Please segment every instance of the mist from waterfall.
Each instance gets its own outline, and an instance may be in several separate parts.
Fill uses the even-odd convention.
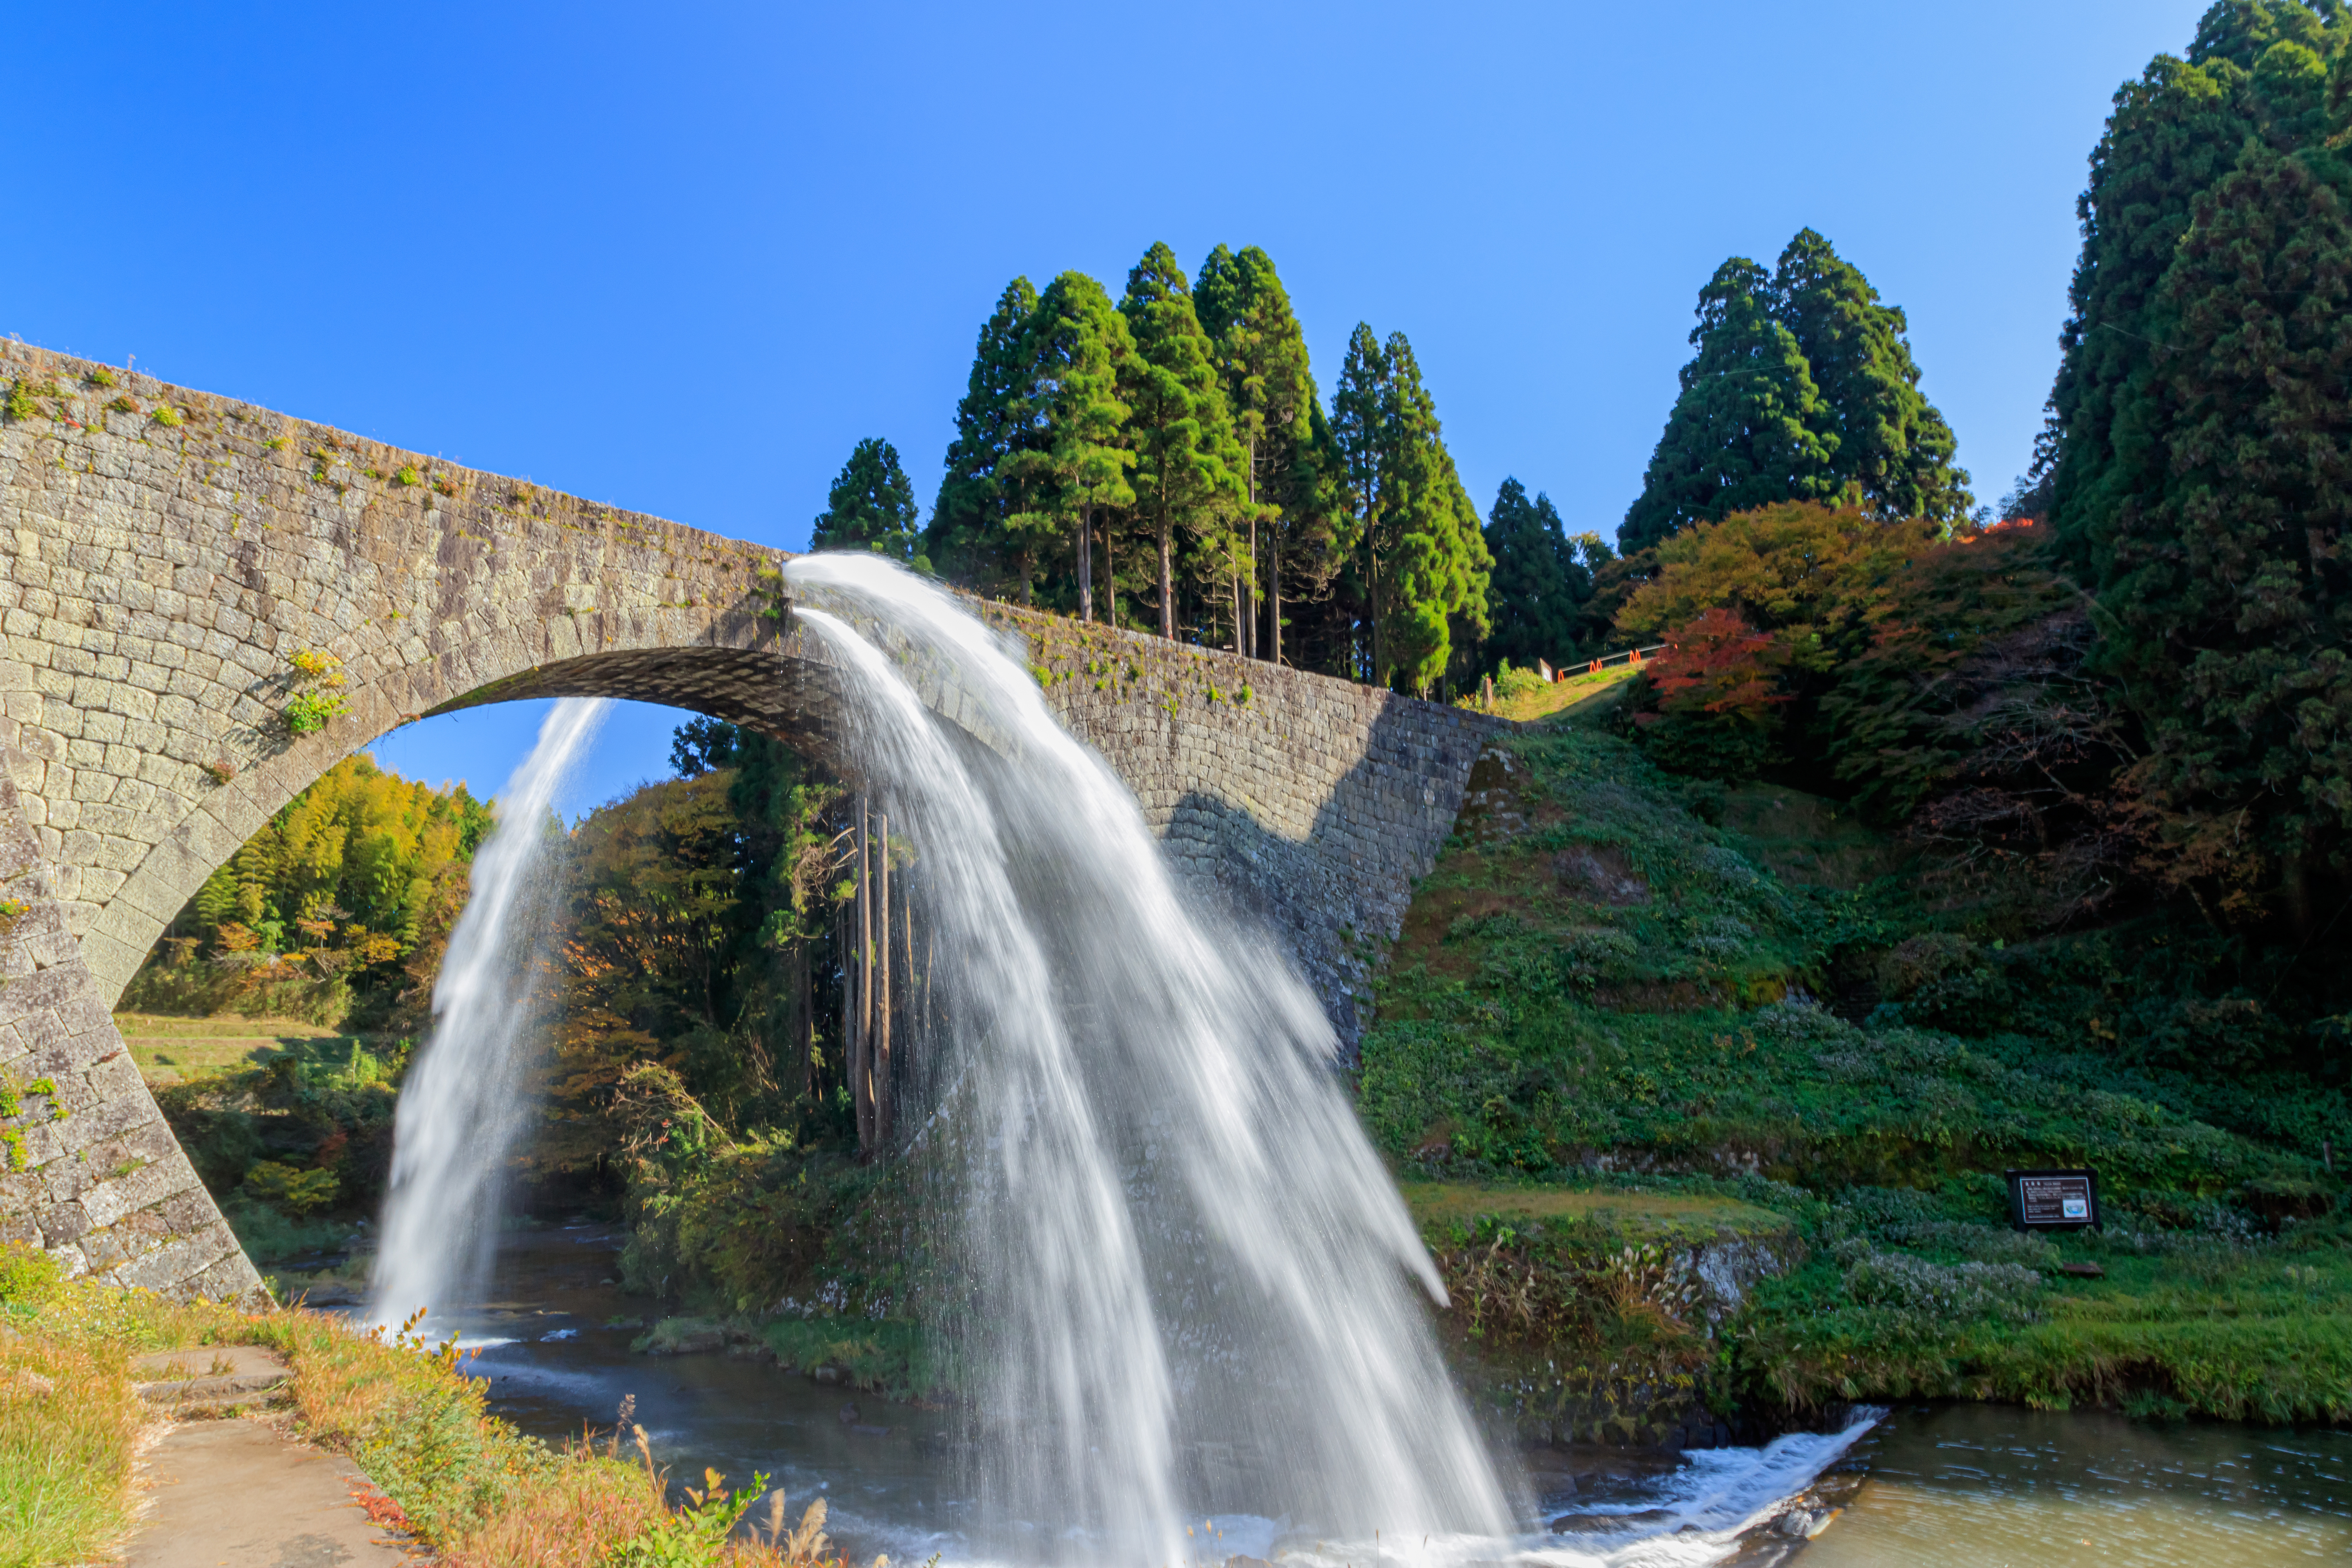
[[[605,715],[606,699],[562,699],[548,712],[532,750],[496,798],[496,822],[471,860],[468,898],[452,931],[433,995],[433,1026],[405,1077],[397,1103],[392,1167],[371,1281],[368,1320],[378,1324],[399,1323],[419,1309],[443,1313],[475,1292],[488,1269],[497,1239],[500,1190],[508,1158],[527,1117],[520,1077],[535,1021],[530,988],[542,923],[551,810],[555,792]]]
[[[980,1425],[974,1480],[984,1517],[1029,1528],[1027,1552],[1136,1563],[1198,1562],[1215,1549],[1185,1531],[1207,1510],[1255,1512],[1332,1540],[1470,1542],[1510,1529],[1504,1489],[1442,1363],[1426,1305],[1444,1290],[1391,1178],[1369,1143],[1337,1079],[1334,1030],[1272,934],[1232,922],[1180,891],[1131,793],[1055,721],[1019,656],[946,594],[872,555],[828,553],[790,563],[798,625],[827,651],[840,680],[843,759],[911,855],[918,922],[929,933],[927,1051],[905,1126],[957,1208],[941,1243],[961,1306],[950,1315]]]

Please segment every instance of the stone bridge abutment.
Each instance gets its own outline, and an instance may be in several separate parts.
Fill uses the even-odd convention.
[[[683,706],[822,750],[835,693],[822,652],[795,630],[777,552],[421,457],[281,415],[16,344],[0,349],[8,400],[0,447],[0,1243],[26,1240],[110,1281],[221,1300],[257,1298],[261,1285],[157,1110],[111,1022],[111,1006],[155,941],[204,879],[332,763],[415,718],[450,707],[533,696],[611,695]],[[1346,1035],[1368,967],[1446,835],[1490,721],[1346,683],[992,605],[982,612],[1027,640],[1038,676],[1063,718],[1128,780],[1181,868],[1286,941]],[[334,657],[347,710],[309,734],[289,729],[286,705],[310,684],[295,659],[314,652]]]

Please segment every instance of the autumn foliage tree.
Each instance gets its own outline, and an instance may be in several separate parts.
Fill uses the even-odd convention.
[[[1670,768],[1704,776],[1739,778],[1752,775],[1769,760],[1783,711],[1791,697],[1782,687],[1778,668],[1785,651],[1771,634],[1755,629],[1737,609],[1713,605],[1675,631],[1670,647],[1645,671],[1656,705],[1635,714],[1646,749]]]

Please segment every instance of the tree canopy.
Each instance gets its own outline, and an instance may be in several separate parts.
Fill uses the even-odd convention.
[[[1649,549],[1686,525],[1784,500],[1841,500],[1884,519],[1922,517],[1948,524],[1966,517],[1972,503],[1966,473],[1952,464],[1955,442],[1948,423],[1918,390],[1920,373],[1909,351],[1904,312],[1881,302],[1874,288],[1820,235],[1808,227],[1793,237],[1771,273],[1746,257],[1727,259],[1702,290],[1691,341],[1696,352],[1680,374],[1681,390],[1619,536],[1625,553]]]
[[[1549,496],[1539,493],[1531,500],[1520,481],[1514,478],[1504,480],[1485,526],[1485,540],[1493,563],[1488,593],[1493,631],[1485,647],[1487,657],[1531,668],[1540,661],[1565,662],[1578,650],[1582,605],[1592,596],[1592,581]]]
[[[1248,506],[1244,453],[1240,446],[1212,342],[1194,309],[1189,279],[1167,246],[1154,244],[1131,271],[1120,307],[1136,343],[1122,392],[1129,413],[1129,432],[1135,457],[1133,485],[1137,519],[1158,549],[1158,617],[1162,637],[1176,637],[1179,546],[1188,547],[1193,563],[1221,563],[1234,555],[1233,526]]]
[[[2091,586],[2102,633],[2095,665],[2119,678],[2148,751],[2135,777],[2162,817],[2177,875],[2211,908],[2252,916],[2274,907],[2307,931],[2319,918],[2314,878],[2346,869],[2351,839],[2352,580],[2340,555],[2352,424],[2346,293],[2352,281],[2351,177],[2339,146],[2348,124],[2345,12],[2283,0],[2226,0],[2209,10],[2185,60],[2163,56],[2118,93],[2081,204],[2084,237],[2042,459],[2063,554]]]
[[[896,448],[886,440],[870,437],[859,441],[829,490],[826,510],[814,519],[812,550],[866,549],[910,565],[919,560],[928,567],[928,558],[918,555],[919,508]]]

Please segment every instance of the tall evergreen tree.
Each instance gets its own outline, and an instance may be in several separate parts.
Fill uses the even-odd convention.
[[[903,563],[929,564],[928,558],[918,555],[919,508],[895,447],[886,440],[871,437],[859,441],[829,490],[827,509],[814,520],[811,550],[866,549]]]
[[[1128,405],[1118,398],[1119,378],[1137,351],[1126,321],[1097,281],[1074,270],[1056,277],[1034,310],[1026,360],[1033,376],[1029,425],[1042,433],[1043,447],[1013,454],[1000,466],[1005,479],[1020,489],[1036,510],[1013,521],[1017,531],[1072,530],[1080,618],[1092,621],[1093,523],[1104,511],[1132,507],[1137,498],[1128,478],[1137,459],[1127,445]]]
[[[2352,822],[2352,574],[2341,552],[2352,503],[2352,235],[2344,196],[2297,156],[2256,149],[2199,201],[2157,300],[2167,353],[2156,358],[2149,413],[2161,417],[2164,482],[2119,506],[2111,529],[2111,574],[2099,600],[2112,624],[2108,655],[2150,731],[2146,776],[2167,804],[2189,814],[2189,836],[2249,839],[2231,881],[2275,886],[2299,928],[2309,931],[2315,871],[2343,857]]]
[[[1531,668],[1539,660],[1565,662],[1576,650],[1580,605],[1591,594],[1591,578],[1565,533],[1560,518],[1546,494],[1529,500],[1523,485],[1514,478],[1504,480],[1485,528],[1486,543],[1493,562],[1488,595],[1492,629],[1484,651],[1489,659],[1509,660],[1522,668]]]
[[[2206,13],[2186,61],[2161,56],[2118,92],[2081,203],[2084,239],[2041,466],[2064,556],[2093,589],[2104,637],[2095,663],[2123,679],[2147,749],[2137,776],[2164,816],[2170,875],[2213,910],[2276,908],[2307,926],[2319,875],[2352,860],[2352,588],[2339,554],[2352,428],[2352,334],[2346,333],[2348,176],[2339,142],[2351,112],[2344,11],[2280,0],[2225,0]]]
[[[946,469],[925,540],[927,554],[961,580],[983,589],[1011,580],[1025,580],[1031,542],[1008,527],[1009,520],[1023,513],[1022,498],[999,471],[1007,458],[1040,446],[1033,405],[1034,376],[1032,318],[1037,306],[1037,294],[1024,276],[1010,282],[981,331],[966,393],[957,407],[956,433],[946,456]]]
[[[1311,458],[1311,416],[1318,400],[1300,326],[1269,256],[1254,246],[1234,256],[1220,244],[1203,264],[1195,290],[1196,311],[1213,343],[1235,429],[1244,453],[1246,559],[1254,567],[1235,579],[1248,587],[1235,606],[1238,652],[1258,656],[1261,595],[1270,608],[1269,657],[1279,663],[1284,546],[1309,517],[1288,515],[1290,479],[1303,458]]]
[[[1831,469],[1869,512],[1890,519],[1921,517],[1947,523],[1965,519],[1973,506],[1966,472],[1954,467],[1955,437],[1944,418],[1918,390],[1920,373],[1909,352],[1904,311],[1881,303],[1875,289],[1817,232],[1806,227],[1794,237],[1778,260],[1771,286],[1771,313],[1792,335],[1822,396],[1826,434],[1834,437]]]
[[[1691,341],[1697,352],[1680,374],[1681,391],[1646,470],[1643,491],[1632,505],[1619,531],[1620,550],[1628,554],[1650,548],[1685,526],[1776,501],[1835,495],[1841,485],[1833,465],[1838,447],[1830,415],[1795,336],[1774,317],[1771,280],[1761,267],[1742,257],[1725,262],[1702,291]]]
[[[1211,343],[1197,318],[1187,277],[1166,244],[1154,244],[1130,273],[1121,307],[1136,344],[1120,395],[1130,410],[1129,429],[1136,461],[1132,481],[1137,519],[1157,542],[1160,635],[1176,636],[1176,550],[1181,540],[1220,560],[1230,555],[1230,525],[1249,503],[1242,470],[1245,458],[1237,440]]]
[[[1488,554],[1475,507],[1463,489],[1409,342],[1401,331],[1381,342],[1360,322],[1352,336],[1334,404],[1332,427],[1348,519],[1341,544],[1351,555],[1360,608],[1360,679],[1426,692],[1461,655],[1468,658],[1487,631]]]

